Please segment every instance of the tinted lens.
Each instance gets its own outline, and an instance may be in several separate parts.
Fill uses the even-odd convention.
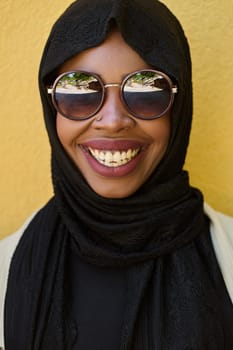
[[[164,114],[170,106],[172,99],[172,89],[171,84],[167,78],[167,77],[162,75],[161,73],[148,70],[149,71],[142,71],[134,74],[128,77],[124,84],[122,93],[124,100],[131,112],[139,118],[150,119],[158,117]]]
[[[83,72],[70,72],[63,75],[56,81],[55,86],[53,98],[56,105],[60,113],[63,115],[73,119],[83,119],[87,118],[93,114],[97,111],[102,102],[103,94],[103,88],[97,77],[87,73]]]

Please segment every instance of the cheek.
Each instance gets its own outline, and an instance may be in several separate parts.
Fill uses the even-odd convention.
[[[170,129],[171,131],[170,122],[170,118],[166,116],[160,119],[154,120],[153,123],[150,128],[149,132],[152,139],[150,151],[148,154],[150,155],[150,160],[148,160],[148,164],[150,168],[150,172],[152,173],[157,166],[164,157],[166,153],[170,139]]]
[[[165,148],[166,149],[168,145],[170,137],[171,129],[170,115],[167,115],[153,121],[152,120],[152,124],[147,126],[147,131],[155,144],[160,144],[163,149]]]
[[[57,115],[56,122],[56,127],[58,138],[65,148],[66,147],[72,144],[72,141],[75,137],[75,130],[77,129],[77,125],[74,125],[75,121],[73,121],[63,117],[58,113]]]
[[[161,138],[163,142],[165,147],[167,148],[168,144],[169,144],[171,132],[171,128],[170,117],[169,118],[168,117],[166,121],[165,119],[165,122],[162,128],[161,134]]]

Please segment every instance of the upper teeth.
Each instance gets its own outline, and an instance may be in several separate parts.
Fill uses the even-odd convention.
[[[101,150],[93,149],[91,147],[87,147],[93,157],[100,163],[106,166],[111,167],[117,167],[125,164],[132,160],[139,152],[141,148],[133,149],[135,150],[130,149],[122,151],[105,150]]]

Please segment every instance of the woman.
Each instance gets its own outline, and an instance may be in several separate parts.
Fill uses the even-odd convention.
[[[232,261],[220,252],[233,254],[226,240],[232,240],[229,231],[233,221],[206,207],[207,215],[203,211],[203,198],[199,191],[190,187],[187,174],[183,169],[191,125],[192,105],[191,64],[188,45],[180,24],[164,5],[154,0],[79,0],[71,5],[54,26],[45,48],[40,67],[39,81],[45,121],[52,149],[52,176],[55,195],[16,236],[3,242],[1,248],[10,263],[9,277],[2,297],[5,305],[4,322],[5,350],[22,349],[26,350],[51,349],[131,349],[135,350],[164,349],[178,350],[189,349],[233,349],[232,323],[233,319],[231,276],[229,270]],[[222,236],[218,243],[219,232]]]

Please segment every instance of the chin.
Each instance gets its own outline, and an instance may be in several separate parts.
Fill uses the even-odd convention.
[[[104,198],[113,199],[121,199],[126,198],[130,196],[137,191],[137,190],[139,186],[134,188],[129,188],[129,186],[125,187],[127,188],[122,188],[122,186],[113,186],[106,184],[100,187],[98,186],[91,186],[91,184],[89,184],[89,185],[95,193]]]

